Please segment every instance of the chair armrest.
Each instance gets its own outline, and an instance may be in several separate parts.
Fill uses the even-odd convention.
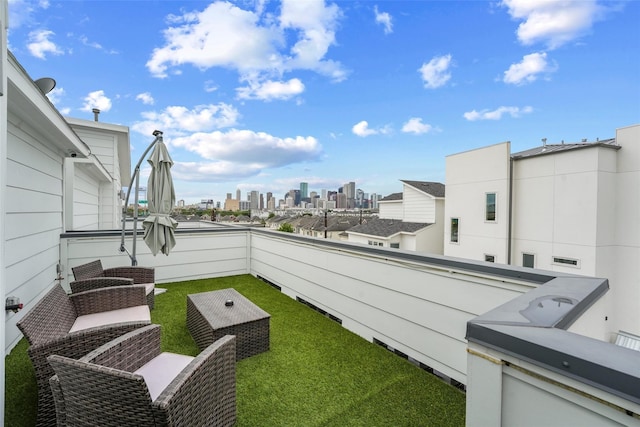
[[[66,418],[66,409],[64,401],[64,396],[57,375],[53,375],[49,380],[49,383],[53,397],[56,414],[57,427],[64,427],[67,425]]]
[[[226,335],[213,343],[204,350],[175,378],[152,404],[154,414],[160,425],[176,425],[178,420],[188,420],[193,425],[233,425],[236,417],[236,336]]]
[[[129,372],[133,372],[138,369],[151,360],[158,356],[161,352],[160,346],[161,342],[161,325],[153,324],[135,330],[121,336],[95,349],[80,359],[82,361]]]
[[[134,279],[135,284],[151,283],[155,283],[155,269],[151,267],[131,266],[121,267],[109,268],[104,270],[104,275],[107,277],[123,277],[130,278]]]
[[[146,305],[146,293],[144,285],[131,285],[127,286],[116,286],[92,290],[69,295],[69,297],[74,305],[78,316],[114,310],[142,305]]]
[[[134,284],[134,280],[130,278],[120,277],[97,277],[93,278],[81,280],[77,280],[70,283],[71,291],[73,293],[78,293],[90,290],[102,288],[112,286],[119,286],[132,285]]]
[[[55,374],[47,360],[48,355],[55,354],[75,359],[78,359],[100,346],[111,341],[116,338],[129,332],[150,324],[150,322],[124,322],[115,324],[92,328],[75,332],[52,339],[49,341],[35,345],[31,345],[28,349],[28,354],[34,367],[38,389],[45,388],[47,392],[50,388],[48,381]]]

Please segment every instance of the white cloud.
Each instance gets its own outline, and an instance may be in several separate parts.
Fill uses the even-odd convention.
[[[390,134],[391,130],[390,126],[385,126],[380,128],[374,129],[369,128],[369,125],[367,121],[361,121],[352,127],[352,132],[356,135],[361,137],[365,137],[373,135],[382,134]]]
[[[46,95],[53,104],[56,105],[60,102],[65,93],[64,89],[61,87],[56,87],[48,93]]]
[[[326,6],[322,0],[305,1],[283,0],[280,11],[279,21],[269,15],[263,19],[261,15],[264,4],[258,4],[256,12],[242,9],[232,3],[221,1],[212,3],[202,11],[190,12],[180,16],[170,16],[168,20],[172,25],[164,31],[165,46],[154,49],[146,65],[153,76],[164,78],[170,73],[178,74],[180,65],[189,64],[204,70],[213,67],[225,67],[237,70],[242,80],[252,77],[267,80],[280,77],[283,73],[301,69],[310,70],[328,76],[337,81],[343,80],[346,74],[340,63],[325,59],[329,47],[335,43],[335,28],[341,13],[336,5]],[[293,45],[287,43],[291,38]]]
[[[530,83],[536,80],[540,74],[547,74],[556,71],[557,67],[556,64],[552,65],[547,62],[547,52],[539,52],[525,55],[520,63],[512,64],[506,72],[505,70],[503,81],[508,84],[523,85],[521,84]]]
[[[204,84],[204,88],[205,92],[209,93],[214,92],[217,90],[218,90],[218,86],[211,80],[207,80]]]
[[[96,108],[103,112],[109,111],[111,109],[112,105],[111,99],[106,96],[105,95],[103,90],[97,90],[99,91],[90,92],[84,99],[84,103],[81,109],[83,111],[90,111],[94,108]]]
[[[238,88],[236,90],[240,99],[256,99],[269,101],[274,99],[281,100],[286,100],[298,95],[304,91],[304,85],[297,77],[285,82],[280,81],[249,82],[249,86]]]
[[[240,113],[231,105],[224,103],[219,104],[199,105],[192,109],[182,106],[170,106],[159,112],[152,111],[142,113],[144,120],[133,124],[131,128],[135,131],[145,135],[149,135],[156,129],[160,129],[168,135],[172,134],[181,136],[193,132],[201,132],[219,129],[236,125]]]
[[[79,39],[83,45],[94,48],[100,50],[104,49],[103,48],[99,43],[95,42],[89,41],[88,37],[84,35],[81,35]]]
[[[500,120],[504,114],[507,114],[514,118],[518,118],[524,114],[528,114],[533,112],[533,108],[529,106],[526,106],[522,108],[518,107],[506,106],[502,106],[492,111],[486,109],[479,111],[473,110],[469,112],[464,112],[464,118],[469,121],[486,120]]]
[[[433,128],[431,125],[423,123],[421,118],[411,118],[402,126],[402,132],[408,133],[412,133],[417,135],[424,134],[430,132]]]
[[[240,167],[237,163],[226,161],[202,162],[179,162],[175,162],[171,170],[172,176],[175,180],[180,180],[196,182],[207,182],[230,179],[239,179],[254,176],[261,172],[264,166],[259,164],[244,164]]]
[[[335,81],[343,81],[346,77],[346,73],[339,62],[324,59],[330,46],[335,44],[335,31],[338,21],[341,17],[341,12],[337,5],[333,4],[326,6],[324,0],[310,0],[302,2],[298,0],[282,0],[280,20],[281,31],[298,30],[298,40],[290,50],[292,57],[288,57],[284,65],[285,70],[305,69],[314,71],[330,77]]]
[[[141,101],[143,104],[148,105],[153,105],[155,101],[151,94],[149,92],[145,92],[137,95],[135,99]]]
[[[34,15],[38,8],[45,9],[49,8],[49,1],[17,0],[8,0],[9,5],[8,9],[9,15],[8,23],[11,29],[15,29],[24,25],[35,24]]]
[[[46,54],[61,55],[65,52],[49,39],[56,34],[52,31],[42,29],[44,30],[36,30],[29,33],[29,40],[27,47],[31,54],[36,57],[42,59],[46,59]]]
[[[374,8],[375,15],[375,19],[376,23],[383,25],[385,34],[389,34],[393,32],[392,18],[390,14],[386,12],[379,12],[377,5]]]
[[[171,140],[171,146],[181,147],[189,151],[196,153],[205,159],[232,162],[239,168],[249,167],[255,169],[274,167],[281,167],[293,163],[317,160],[322,152],[319,142],[312,136],[304,137],[300,136],[284,138],[277,137],[263,132],[256,132],[249,130],[242,130],[232,129],[226,132],[216,131],[207,133],[199,132]]]
[[[450,80],[451,76],[449,69],[451,65],[452,56],[449,54],[442,56],[437,56],[431,59],[428,63],[424,63],[419,70],[423,79],[425,88],[431,88],[431,89],[440,87],[446,84]]]
[[[597,4],[597,0],[563,1],[535,0],[502,0],[501,5],[507,8],[509,13],[514,19],[523,21],[517,29],[517,35],[520,42],[525,45],[531,45],[538,42],[545,43],[549,49],[553,49],[579,38],[589,31],[595,21],[602,18],[605,9]]]

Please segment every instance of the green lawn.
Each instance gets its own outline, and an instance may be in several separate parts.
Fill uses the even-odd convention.
[[[199,351],[186,329],[186,298],[188,294],[233,287],[271,315],[270,350],[237,363],[237,426],[464,426],[465,396],[461,391],[377,345],[368,342],[343,328],[337,323],[282,294],[250,274],[161,285],[167,292],[156,297],[156,308],[152,312],[152,321],[162,325],[163,351],[194,355]],[[36,388],[34,375],[26,351],[27,343],[22,340],[6,359],[5,408],[5,426],[32,426],[35,422]]]

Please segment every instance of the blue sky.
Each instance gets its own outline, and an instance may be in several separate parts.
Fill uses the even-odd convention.
[[[244,200],[248,191],[272,192],[278,197],[308,181],[309,191],[332,190],[351,180],[365,192],[385,195],[402,190],[401,179],[444,182],[446,155],[510,140],[513,152],[537,146],[544,137],[550,143],[602,139],[615,136],[615,129],[640,122],[640,1],[591,1],[513,0],[493,1],[336,1],[296,0],[274,1],[99,1],[9,0],[9,48],[33,78],[53,77],[58,84],[48,97],[64,115],[92,120],[91,108],[101,108],[100,121],[130,126],[133,166],[152,139],[152,130],[162,130],[174,162],[173,173],[177,198],[192,204],[206,198],[220,201],[240,187]]]

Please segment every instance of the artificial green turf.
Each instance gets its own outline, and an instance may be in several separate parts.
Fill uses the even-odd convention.
[[[464,426],[465,404],[464,393],[377,345],[367,342],[326,317],[299,303],[250,275],[244,275],[159,285],[169,291],[156,297],[156,308],[152,312],[152,321],[162,325],[162,350],[193,355],[199,351],[186,329],[186,298],[188,294],[226,288],[234,288],[270,314],[270,350],[243,360],[237,363],[237,426]],[[26,344],[22,342],[7,358],[5,425],[16,426],[33,425],[35,414],[35,380],[26,353]],[[30,377],[26,387],[16,382],[24,383],[24,376]],[[11,404],[20,406],[10,409]]]

